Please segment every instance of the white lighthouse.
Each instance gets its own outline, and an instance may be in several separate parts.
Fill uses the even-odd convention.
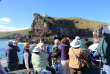
[[[48,17],[49,16],[45,13],[47,12],[44,12],[44,17]]]

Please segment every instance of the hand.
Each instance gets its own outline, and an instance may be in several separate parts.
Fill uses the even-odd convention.
[[[31,69],[27,68],[28,71],[31,71],[29,70]]]

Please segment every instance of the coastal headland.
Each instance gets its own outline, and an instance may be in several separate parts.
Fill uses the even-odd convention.
[[[75,36],[86,37],[92,37],[94,36],[92,35],[97,36],[101,37],[102,36],[103,28],[106,24],[107,25],[109,24],[100,22],[96,21],[93,21],[81,18],[75,18],[71,17],[65,18],[52,17],[46,16],[47,17],[43,16],[39,15],[41,14],[35,13],[34,14],[34,19],[31,25],[31,28],[25,31],[20,31],[22,32],[17,31],[12,33],[8,32],[10,33],[7,33],[8,35],[0,37],[0,38],[5,39],[9,38],[13,39],[11,38],[15,39],[15,37],[18,41],[23,42],[31,42],[29,43],[35,42],[39,42],[40,37],[41,38],[44,38],[46,41],[46,43],[51,44],[52,44],[55,38],[57,38],[61,39],[63,37],[68,37],[72,39],[74,39]],[[25,32],[22,34],[20,33]]]

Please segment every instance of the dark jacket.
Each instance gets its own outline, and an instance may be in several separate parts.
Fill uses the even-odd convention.
[[[100,42],[97,49],[97,55],[102,57],[102,63],[107,64],[109,64],[110,66],[110,36],[107,36],[103,38]]]
[[[18,57],[17,52],[20,52],[20,50],[18,46],[15,46],[12,45],[8,46],[5,50],[5,51],[7,59],[7,63],[18,63],[19,59],[18,61]]]

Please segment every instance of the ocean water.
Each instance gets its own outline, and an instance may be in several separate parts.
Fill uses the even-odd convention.
[[[10,40],[14,41],[16,39],[1,39],[0,42],[0,58],[6,58],[5,54],[5,50],[8,46],[7,45],[7,41]],[[20,52],[18,52],[18,55],[23,55],[23,49],[24,43],[18,43],[19,49],[20,47]],[[49,49],[52,50],[53,45],[49,45]],[[88,39],[91,41],[93,41],[93,39]],[[81,46],[83,48],[84,48],[82,44]],[[80,40],[83,41],[83,39]]]
[[[1,39],[0,42],[0,58],[6,58],[5,54],[5,50],[8,46],[7,45],[7,41],[11,40],[14,41],[16,40],[14,39]],[[20,52],[18,52],[18,55],[23,55],[23,49],[24,43],[18,43],[19,49],[20,47]],[[54,45],[49,45],[50,50],[52,50],[52,46]],[[32,48],[32,50],[33,50],[33,49]]]

